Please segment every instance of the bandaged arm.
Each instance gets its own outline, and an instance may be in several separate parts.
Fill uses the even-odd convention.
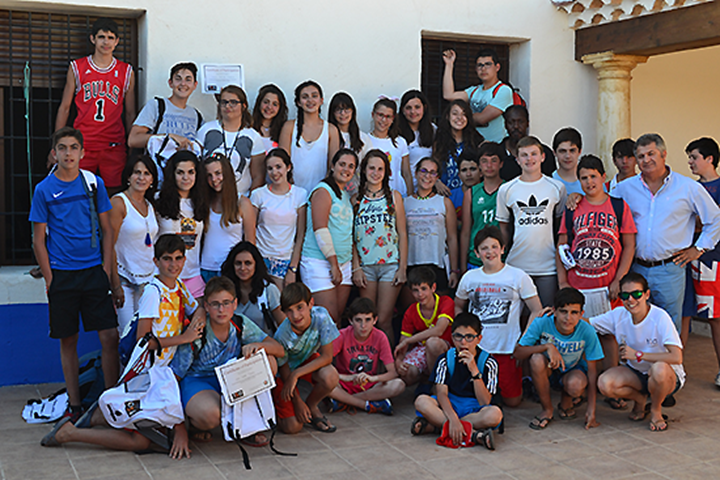
[[[332,237],[328,228],[324,227],[314,230],[315,237],[319,248],[327,260],[328,259],[336,255],[333,242]]]

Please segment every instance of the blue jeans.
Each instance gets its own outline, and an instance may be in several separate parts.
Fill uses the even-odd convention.
[[[673,263],[669,263],[649,268],[633,263],[631,270],[642,275],[647,279],[651,293],[651,299],[652,303],[666,311],[671,317],[675,325],[678,332],[681,332],[681,322],[686,283],[686,274],[685,269]]]
[[[220,271],[213,271],[202,269],[201,270],[201,275],[203,279],[206,284],[212,278],[218,276],[220,276]]]

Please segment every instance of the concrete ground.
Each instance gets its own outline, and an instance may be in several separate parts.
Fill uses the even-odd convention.
[[[597,416],[601,426],[588,432],[583,429],[584,405],[578,409],[578,419],[570,421],[555,420],[546,430],[540,432],[529,429],[527,424],[540,410],[539,405],[526,400],[518,409],[506,410],[506,432],[496,437],[497,451],[491,452],[481,447],[456,450],[438,447],[430,436],[412,437],[409,432],[414,413],[411,389],[394,401],[395,416],[338,413],[329,417],[338,427],[337,433],[327,434],[307,429],[296,436],[276,435],[276,447],[283,451],[299,453],[297,457],[276,456],[267,448],[248,448],[253,468],[249,471],[244,469],[239,449],[234,444],[223,442],[219,431],[212,442],[193,446],[192,459],[176,461],[159,454],[142,455],[108,451],[97,447],[75,444],[54,448],[42,448],[38,442],[50,429],[51,425],[27,425],[19,416],[26,399],[50,394],[58,388],[57,383],[0,388],[0,475],[2,479],[182,479],[302,479],[306,478],[422,480],[428,478],[517,479],[621,479],[694,479],[720,478],[720,392],[713,383],[717,367],[710,338],[691,335],[686,354],[687,383],[677,396],[677,406],[664,410],[669,417],[669,430],[661,433],[649,432],[647,421],[635,423],[627,420],[627,412],[612,411],[603,401],[599,403]]]

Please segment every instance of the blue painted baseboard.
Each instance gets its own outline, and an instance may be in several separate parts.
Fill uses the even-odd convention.
[[[56,382],[64,382],[60,360],[59,341],[48,337],[48,303],[36,303],[34,304],[20,304],[0,305],[0,386]],[[84,332],[81,325],[78,343],[78,355],[82,354],[101,348],[96,332]]]

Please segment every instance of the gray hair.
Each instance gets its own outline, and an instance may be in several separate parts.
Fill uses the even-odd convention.
[[[637,153],[637,148],[643,146],[647,146],[654,143],[661,152],[665,153],[667,149],[665,143],[663,139],[659,134],[655,133],[648,133],[640,136],[635,143],[634,151]]]

